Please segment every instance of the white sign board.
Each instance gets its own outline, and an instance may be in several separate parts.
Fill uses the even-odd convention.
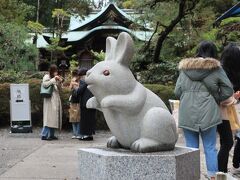
[[[10,84],[10,91],[11,97],[11,101],[18,103],[23,103],[27,101],[29,101],[29,85],[27,84]]]
[[[11,121],[30,121],[31,119],[30,101],[29,98],[29,84],[10,84],[10,93],[11,99],[10,99],[11,117]]]

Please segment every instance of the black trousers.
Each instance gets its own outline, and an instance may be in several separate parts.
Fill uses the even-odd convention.
[[[234,148],[233,163],[233,167],[235,168],[239,168],[240,166],[240,138],[236,137],[236,144]]]
[[[92,109],[87,109],[86,107],[82,107],[81,105],[81,112],[80,127],[80,131],[81,135],[93,135],[94,131],[95,131],[96,123],[96,110]]]
[[[227,166],[228,168],[228,163],[229,153],[233,145],[233,138],[230,123],[228,120],[223,120],[223,123],[219,125],[218,125],[217,129],[220,137],[220,149],[218,155],[218,168],[220,172],[224,172],[227,173],[228,171]]]

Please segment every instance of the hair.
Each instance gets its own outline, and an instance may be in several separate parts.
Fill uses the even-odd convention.
[[[50,78],[53,78],[54,77],[54,73],[57,72],[58,72],[58,67],[54,64],[52,64],[51,66],[50,64],[49,71]]]
[[[80,68],[78,71],[78,75],[81,76],[87,75],[86,74],[88,70],[87,68]]]
[[[213,42],[209,41],[202,41],[199,45],[197,50],[196,53],[196,57],[209,58],[217,58],[217,48],[215,44]]]
[[[222,64],[222,66],[231,82],[232,82],[234,90],[236,91],[240,90],[240,73],[239,69],[240,65],[240,47],[233,43],[231,43],[225,47],[220,59]]]
[[[74,69],[71,74],[73,78],[74,77],[78,76],[78,69]]]

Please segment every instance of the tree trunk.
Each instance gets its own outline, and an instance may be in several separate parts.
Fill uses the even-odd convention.
[[[163,61],[159,58],[161,53],[162,47],[165,40],[169,34],[170,33],[171,33],[175,26],[181,21],[182,17],[179,17],[177,18],[171,22],[171,23],[165,30],[161,32],[157,41],[157,42],[154,53],[154,62],[156,63],[161,62]]]
[[[37,13],[36,22],[39,22],[39,18],[40,4],[40,0],[38,0],[37,7]],[[37,71],[38,70],[39,60],[39,55],[40,51],[39,53],[38,51],[35,63],[35,70]],[[35,33],[34,41],[33,44],[36,44],[37,47],[37,43],[38,35],[39,34]]]
[[[39,22],[39,18],[40,4],[40,0],[38,0],[37,9],[37,13],[36,22]]]
[[[157,42],[154,53],[154,57],[153,61],[156,63],[162,62],[162,60],[160,58],[161,51],[163,46],[163,44],[168,35],[172,32],[175,27],[181,20],[185,15],[185,10],[186,0],[180,0],[179,5],[179,9],[177,17],[173,20],[171,21],[170,25],[165,28],[166,29],[162,31],[159,36]]]

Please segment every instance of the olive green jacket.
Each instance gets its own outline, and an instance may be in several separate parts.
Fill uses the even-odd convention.
[[[227,99],[233,95],[233,90],[232,85],[224,71],[221,66],[219,61],[211,58],[188,58],[190,59],[185,59],[180,62],[179,65],[180,74],[177,81],[175,89],[175,94],[180,101],[179,116],[179,127],[187,129],[198,132],[207,130],[207,129],[220,124],[222,120],[220,112],[219,103]]]

